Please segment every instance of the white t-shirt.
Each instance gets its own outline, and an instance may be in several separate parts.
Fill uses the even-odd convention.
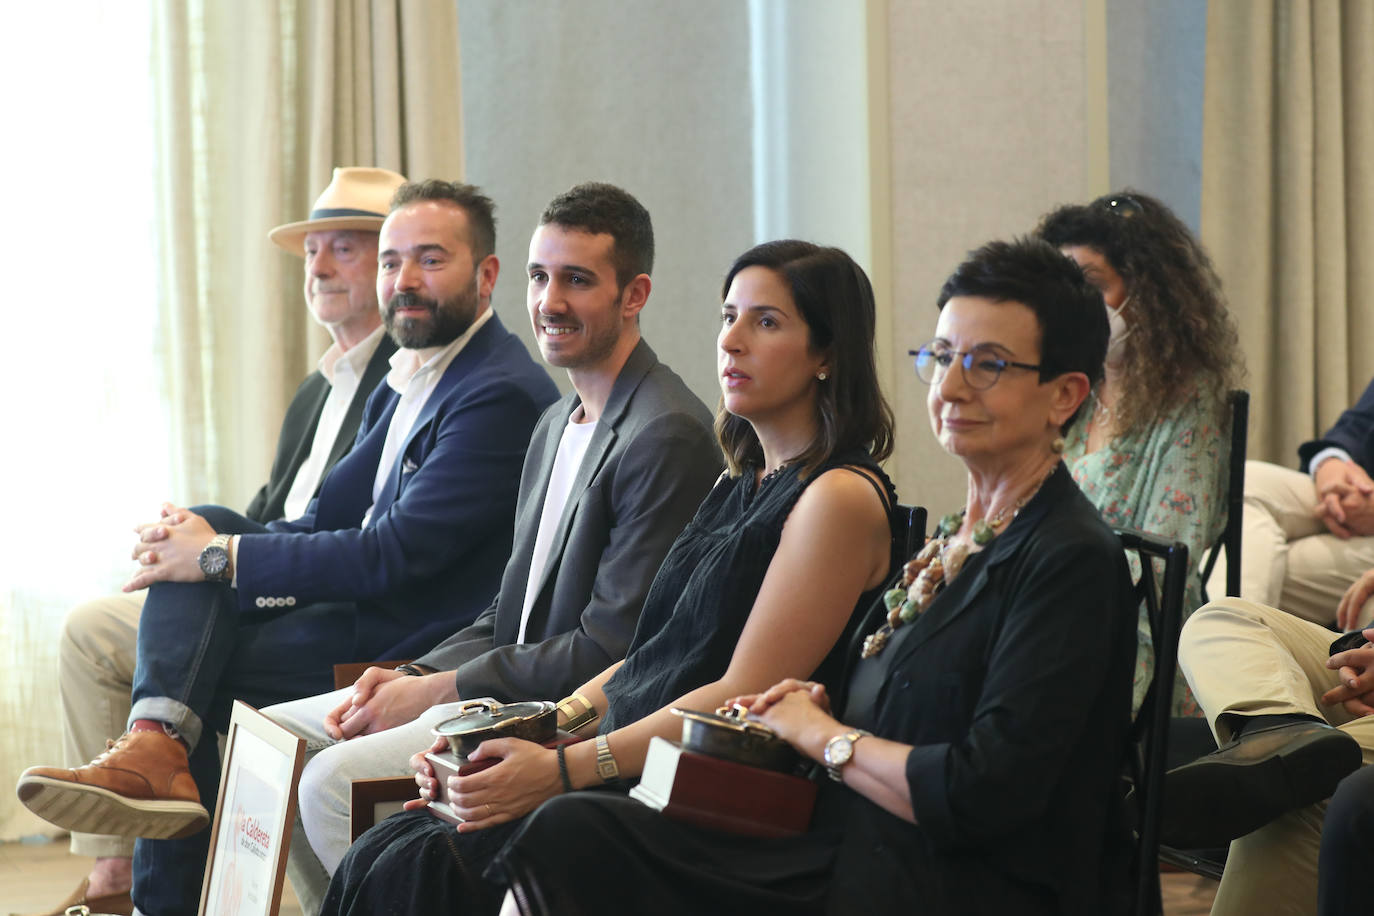
[[[524,643],[531,608],[548,562],[553,537],[564,512],[575,479],[597,425],[597,422],[576,422],[582,414],[580,406],[570,418],[562,435],[549,480],[531,561],[517,642]]]

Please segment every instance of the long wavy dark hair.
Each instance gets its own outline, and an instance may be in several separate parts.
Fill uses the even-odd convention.
[[[1227,389],[1239,383],[1245,374],[1235,322],[1229,312],[1212,262],[1194,235],[1162,202],[1129,187],[1086,204],[1062,206],[1043,217],[1034,233],[1057,247],[1084,245],[1099,252],[1123,280],[1130,299],[1123,314],[1133,331],[1123,344],[1120,397],[1113,409],[1118,435],[1144,426],[1200,393],[1220,415]]]
[[[828,353],[828,380],[817,382],[816,412],[819,429],[813,442],[793,460],[800,463],[802,476],[811,474],[835,453],[858,447],[865,448],[876,461],[884,461],[893,449],[893,414],[878,384],[874,352],[876,309],[871,284],[865,272],[842,250],[797,240],[782,240],[759,244],[735,259],[724,280],[721,299],[725,300],[734,277],[745,268],[757,266],[771,269],[784,281],[809,332],[811,351]],[[732,477],[764,463],[763,450],[750,422],[725,411],[723,397],[716,416],[715,429]]]

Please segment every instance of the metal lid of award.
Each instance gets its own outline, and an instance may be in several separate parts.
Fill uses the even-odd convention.
[[[431,730],[434,735],[448,739],[451,754],[464,760],[484,741],[491,738],[512,737],[542,743],[552,739],[556,730],[556,705],[547,701],[533,701],[503,704],[489,697],[466,701],[459,704],[459,715],[442,721]]]
[[[721,707],[713,713],[672,708],[672,712],[683,719],[681,746],[685,749],[738,763],[786,773],[794,770],[801,759],[797,752],[764,723],[749,715],[746,708],[737,704],[732,707]]]

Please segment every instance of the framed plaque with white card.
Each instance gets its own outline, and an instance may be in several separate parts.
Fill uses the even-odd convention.
[[[275,916],[280,906],[291,831],[295,813],[295,795],[304,760],[305,740],[275,723],[244,702],[235,701],[230,723],[200,904],[199,916]]]

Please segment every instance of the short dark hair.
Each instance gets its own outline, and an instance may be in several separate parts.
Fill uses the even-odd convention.
[[[438,179],[427,179],[420,181],[408,181],[397,188],[391,200],[390,211],[394,212],[404,206],[421,201],[447,202],[461,208],[467,217],[471,236],[469,243],[475,263],[495,253],[496,236],[495,203],[476,186],[460,182],[451,182]]]
[[[587,182],[575,186],[555,197],[542,212],[539,225],[551,224],[592,234],[610,234],[613,239],[612,262],[615,266],[618,286],[622,289],[635,277],[641,274],[651,274],[654,260],[654,235],[650,215],[640,202],[625,190],[611,184],[599,182]]]
[[[817,408],[818,436],[795,460],[801,464],[801,474],[810,474],[835,453],[863,447],[878,462],[890,456],[893,446],[893,415],[878,382],[874,355],[876,311],[872,287],[864,270],[841,249],[795,240],[782,240],[759,244],[735,259],[724,280],[721,299],[725,299],[736,275],[746,268],[758,266],[772,270],[784,281],[808,329],[812,351],[827,353],[828,379],[818,382]],[[762,448],[749,422],[724,410],[723,399],[714,425],[732,475],[763,463]]]
[[[1009,241],[993,241],[971,252],[942,285],[937,304],[940,309],[953,297],[975,297],[997,302],[1017,302],[1029,308],[1035,316],[1040,333],[1039,381],[1044,382],[1068,372],[1083,372],[1094,386],[1102,379],[1109,332],[1107,317],[1100,291],[1087,281],[1081,269],[1055,247],[1040,238],[1024,237]],[[1077,410],[1061,428],[1065,432],[1079,415]]]
[[[1085,205],[1062,205],[1043,217],[1034,233],[1056,247],[1083,246],[1097,251],[1123,280],[1130,300],[1125,315],[1132,329],[1122,351],[1121,396],[1113,407],[1118,432],[1140,428],[1199,393],[1218,411],[1224,403],[1225,391],[1245,375],[1235,322],[1228,311],[1218,275],[1201,243],[1178,217],[1159,199],[1127,187]]]

